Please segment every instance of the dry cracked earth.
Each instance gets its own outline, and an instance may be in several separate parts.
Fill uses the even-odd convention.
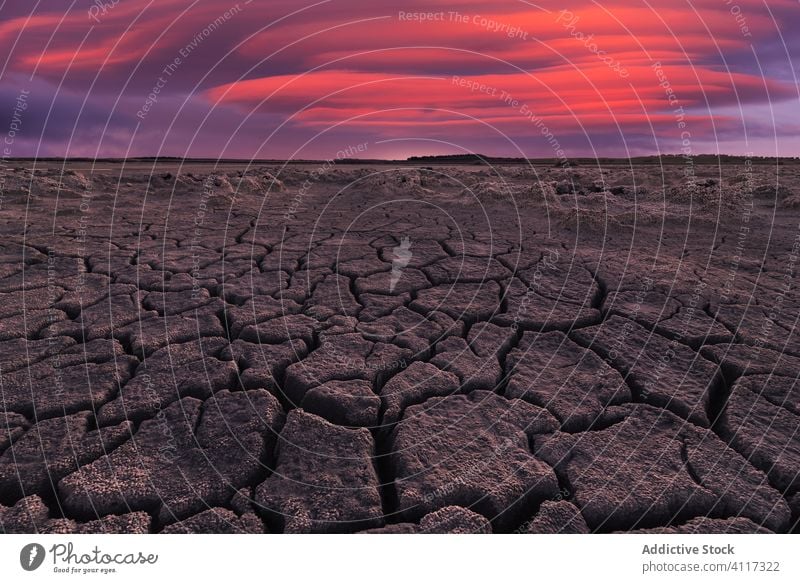
[[[767,168],[699,168],[695,186],[682,188],[679,168],[590,169],[442,167],[126,168],[109,163],[107,168],[24,167],[3,170],[0,211],[0,530],[9,533],[323,533],[356,532],[387,533],[792,532],[800,514],[800,369],[797,168]]]

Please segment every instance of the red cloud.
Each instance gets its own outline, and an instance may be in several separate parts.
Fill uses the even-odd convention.
[[[203,28],[236,5],[242,13],[203,41],[203,49],[186,59],[179,73],[164,90],[162,104],[172,97],[178,104],[188,95],[201,110],[211,104],[240,119],[250,112],[273,114],[269,120],[291,120],[285,127],[313,132],[339,123],[367,135],[474,135],[490,124],[511,135],[529,135],[531,115],[546,122],[554,132],[626,132],[672,136],[677,132],[675,107],[685,108],[685,120],[700,134],[742,123],[719,113],[735,111],[738,104],[769,104],[797,96],[797,87],[785,81],[792,63],[781,61],[779,27],[787,25],[787,18],[773,17],[797,8],[794,0],[770,0],[769,11],[760,0],[737,0],[735,6],[720,0],[695,0],[685,5],[649,6],[638,0],[576,1],[562,14],[563,2],[545,0],[539,2],[474,0],[378,0],[368,3],[340,0],[330,2],[279,0],[235,4],[236,0],[124,0],[92,19],[86,7],[9,18],[0,24],[0,45],[8,56],[5,73],[27,75],[78,94],[89,87],[109,104],[131,99],[137,109],[161,72]],[[444,16],[428,23],[398,18],[400,13],[442,11]],[[758,76],[752,46],[767,73]],[[453,83],[453,73],[467,80],[469,85]],[[126,86],[122,100],[112,93]],[[651,65],[661,62],[661,77]]]
[[[349,125],[365,127],[399,127],[407,124],[415,133],[448,125],[479,125],[484,122],[499,126],[513,133],[528,132],[532,116],[542,119],[555,130],[580,133],[585,128],[647,127],[650,122],[665,127],[665,131],[676,130],[674,109],[685,108],[684,118],[695,127],[711,128],[700,121],[712,118],[711,108],[741,102],[754,102],[791,96],[793,87],[744,74],[732,74],[708,69],[694,70],[686,67],[662,65],[660,77],[652,66],[631,66],[625,79],[602,63],[590,62],[577,67],[565,66],[525,74],[421,77],[347,71],[320,71],[308,74],[276,76],[242,81],[211,89],[206,96],[216,104],[235,104],[241,108],[280,113],[301,124],[322,127],[345,122]],[[668,89],[676,97],[670,103]]]

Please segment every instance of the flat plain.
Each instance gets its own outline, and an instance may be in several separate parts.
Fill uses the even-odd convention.
[[[800,165],[696,165],[686,164],[556,168],[549,166],[276,165],[87,162],[6,165],[0,175],[0,528],[8,533],[385,532],[792,532],[800,516],[800,338],[799,334]]]

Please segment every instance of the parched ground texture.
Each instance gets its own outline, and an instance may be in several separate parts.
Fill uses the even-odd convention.
[[[326,166],[124,168],[110,162],[101,169],[56,166],[2,170],[0,194],[0,531],[9,533],[196,532],[385,533],[793,532],[800,515],[800,337],[798,167],[694,168],[694,186],[684,186],[681,168],[597,168]]]

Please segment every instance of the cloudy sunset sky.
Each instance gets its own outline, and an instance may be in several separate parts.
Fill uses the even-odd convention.
[[[11,156],[177,156],[225,158],[327,158],[357,144],[368,144],[362,158],[404,158],[410,155],[478,152],[489,155],[551,157],[558,146],[569,156],[614,156],[690,152],[800,156],[800,104],[795,61],[800,55],[800,4],[795,0],[679,0],[657,4],[647,0],[554,2],[500,1],[335,0],[316,2],[297,0],[96,0],[0,0],[0,89],[3,107],[0,122],[9,127],[21,95],[26,107],[18,116]]]

